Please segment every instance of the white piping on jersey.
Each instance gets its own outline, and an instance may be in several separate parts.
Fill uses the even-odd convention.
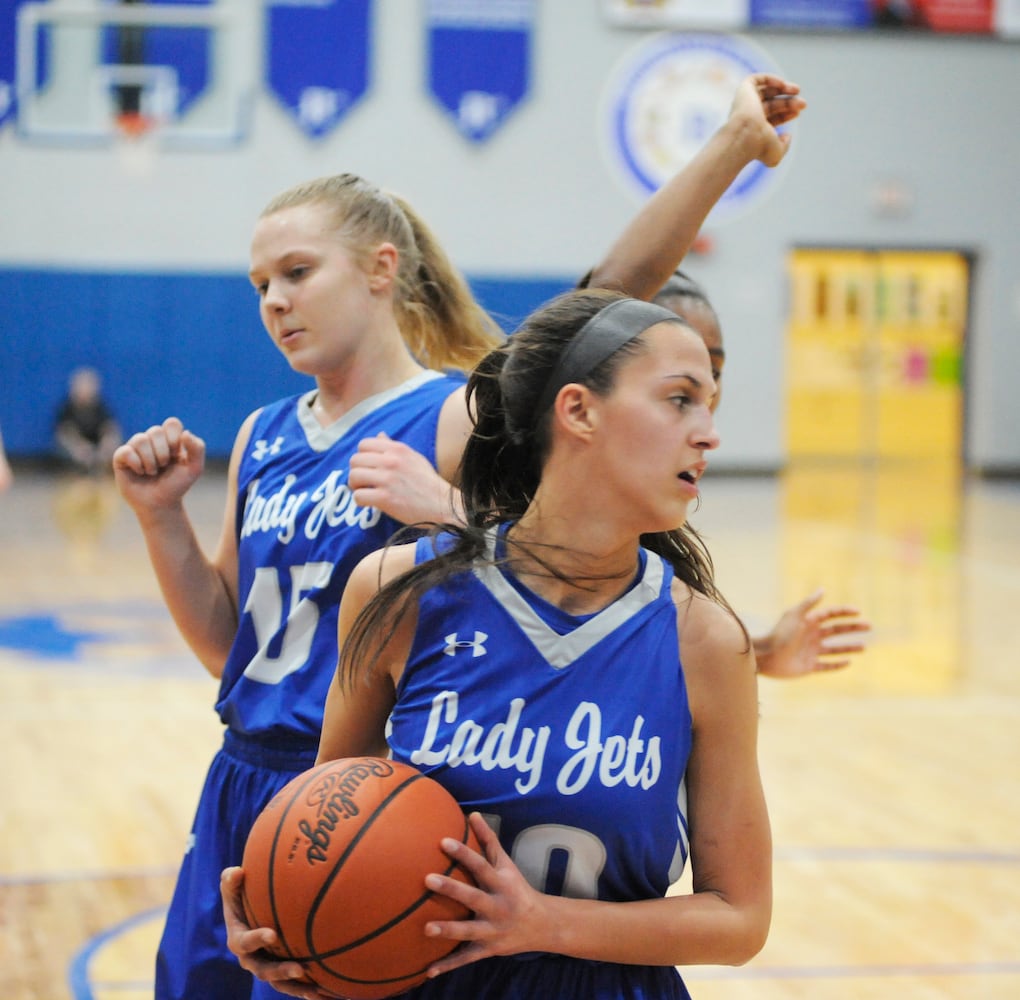
[[[679,880],[683,873],[690,850],[689,833],[687,827],[687,814],[688,804],[686,782],[686,768],[678,791],[677,802],[677,814],[676,818],[678,839],[676,849],[669,870],[668,877],[671,884]]]
[[[310,410],[318,390],[311,390],[299,399],[297,412],[298,420],[304,431],[309,445],[315,451],[326,451],[341,438],[357,422],[369,413],[414,390],[433,379],[445,377],[443,372],[427,369],[399,385],[363,399],[330,425],[323,428]]]
[[[566,635],[559,634],[538,615],[519,592],[506,579],[498,567],[491,565],[475,566],[474,574],[505,609],[547,662],[556,669],[562,669],[575,661],[640,610],[652,602],[659,596],[664,574],[663,561],[658,555],[648,552],[640,581],[620,598]],[[496,529],[491,529],[487,543],[487,555],[491,558],[495,553]]]

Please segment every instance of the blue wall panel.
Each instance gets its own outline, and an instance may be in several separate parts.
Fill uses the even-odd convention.
[[[8,452],[13,456],[40,456],[52,453],[52,421],[74,367],[91,364],[103,375],[104,394],[128,434],[174,415],[205,440],[210,457],[227,457],[238,426],[254,407],[311,386],[310,380],[293,372],[269,340],[259,320],[255,296],[245,275],[119,273],[0,268],[0,296],[5,303],[5,333],[0,339],[0,425]],[[510,330],[534,307],[569,287],[569,279],[485,279],[471,281],[477,297],[506,330]]]
[[[7,450],[13,455],[41,455],[51,452],[53,415],[66,390],[68,375],[79,365],[94,365],[103,375],[104,393],[128,434],[175,414],[206,440],[210,455],[228,455],[235,431],[246,414],[258,403],[302,388],[308,381],[292,372],[262,331],[251,286],[245,276],[90,273],[48,270],[0,269],[0,292],[8,303],[9,332],[0,341],[0,377],[3,386],[0,421]]]

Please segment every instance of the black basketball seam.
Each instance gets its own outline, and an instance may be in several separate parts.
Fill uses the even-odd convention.
[[[320,953],[312,952],[307,959],[302,959],[302,963],[314,963],[330,976],[343,982],[364,985],[378,985],[400,982],[422,976],[432,963],[422,968],[399,976],[375,979],[360,979],[334,971],[324,966],[323,960],[338,956],[390,929],[407,917],[436,894],[430,890],[426,890],[416,902],[395,918],[375,928],[372,933],[340,948]],[[469,821],[465,815],[461,843],[466,845],[469,837]],[[451,953],[461,943],[454,940],[446,951],[437,960]],[[448,875],[457,865],[452,860],[442,874]],[[413,777],[393,791],[395,793],[417,778]],[[311,946],[311,940],[306,941]]]
[[[327,762],[309,772],[306,780],[295,789],[276,824],[268,861],[268,892],[274,928],[288,958],[298,961],[304,961],[288,943],[280,922],[276,899],[275,861],[281,829],[296,799],[305,792],[309,784],[318,779],[323,771],[332,766],[334,762]]]
[[[305,941],[311,954],[315,954],[312,947],[311,924],[324,897],[335,880],[345,861],[379,818],[383,811],[401,792],[412,784],[425,777],[423,773],[418,772],[409,775],[394,788],[377,804],[368,818],[363,822],[358,831],[348,842],[340,856],[336,860],[329,876],[322,884],[311,906],[305,927]],[[365,940],[365,937],[336,951],[339,953]]]

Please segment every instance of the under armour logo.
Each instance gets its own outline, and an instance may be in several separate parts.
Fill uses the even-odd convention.
[[[453,657],[458,649],[471,649],[473,658],[485,655],[486,651],[484,643],[488,638],[487,634],[476,630],[473,640],[458,640],[458,633],[453,633],[445,637],[445,643],[444,654]]]
[[[261,439],[256,442],[252,452],[252,457],[256,460],[262,460],[268,455],[275,455],[279,453],[284,440],[283,436],[278,436],[271,445],[266,440]]]

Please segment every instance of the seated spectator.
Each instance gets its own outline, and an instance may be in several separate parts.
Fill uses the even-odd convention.
[[[100,376],[94,368],[82,367],[75,370],[70,377],[68,394],[58,410],[55,425],[55,436],[60,454],[76,471],[88,474],[110,470],[113,453],[122,442],[122,433],[118,423],[102,396]]]

